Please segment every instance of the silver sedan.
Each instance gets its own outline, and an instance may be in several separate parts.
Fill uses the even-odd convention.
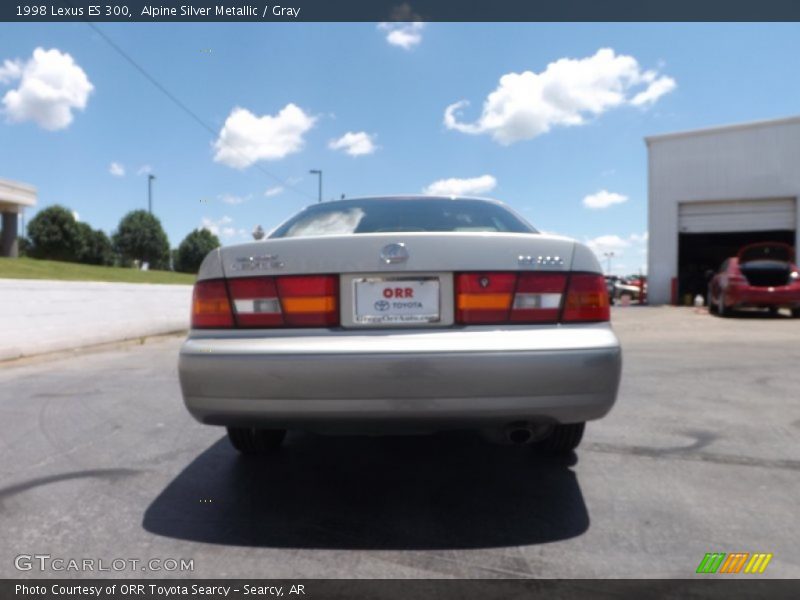
[[[288,428],[330,433],[432,432],[450,429],[476,429],[509,443],[531,443],[553,453],[569,453],[579,445],[586,421],[603,417],[614,404],[620,379],[621,349],[611,326],[607,291],[598,260],[587,247],[569,238],[541,234],[503,203],[484,199],[439,197],[381,197],[336,201],[309,206],[277,228],[265,240],[213,250],[203,261],[194,290],[191,331],[180,352],[179,371],[184,401],[191,414],[202,423],[226,426],[232,446],[246,454],[264,453],[279,446]]]

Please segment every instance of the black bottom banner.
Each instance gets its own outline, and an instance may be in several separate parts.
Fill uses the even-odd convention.
[[[277,598],[327,600],[350,600],[356,598],[399,600],[510,600],[536,598],[579,600],[583,598],[660,598],[688,600],[699,598],[749,599],[755,598],[792,599],[800,598],[800,580],[710,579],[683,580],[453,580],[354,580],[350,579],[304,580],[201,580],[182,579],[170,580],[0,580],[0,598],[71,600],[93,599],[112,600],[122,599],[165,600],[192,598],[238,600]]]

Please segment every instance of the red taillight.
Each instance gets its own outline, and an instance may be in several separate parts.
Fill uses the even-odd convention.
[[[297,276],[238,278],[227,280],[235,311],[237,326],[242,327],[322,327],[339,325],[338,304],[338,280],[336,276]]]
[[[458,273],[455,281],[456,303],[456,322],[461,324],[524,323],[539,323],[608,321],[610,317],[607,289],[602,275],[583,273],[551,273],[529,272]]]
[[[569,276],[569,280],[567,296],[562,317],[563,322],[587,322],[606,321],[610,320],[610,311],[608,297],[608,293],[603,275],[584,273],[576,273]]]
[[[491,272],[487,273],[465,273],[457,275],[455,284],[456,292],[456,321],[460,323],[480,324],[504,322],[508,321],[508,317],[512,302],[517,275],[513,273]]]
[[[522,273],[519,277],[510,318],[511,322],[538,323],[556,323],[558,319],[567,278],[566,274],[558,273]]]
[[[235,310],[237,325],[241,327],[278,327],[284,324],[283,317],[274,279],[270,277],[256,277],[252,278],[238,278],[228,280],[228,285]]]
[[[330,275],[316,276],[253,277],[200,281],[194,286],[191,324],[193,328],[226,328],[327,327],[339,325],[338,296],[338,277]]]
[[[339,324],[338,301],[338,279],[334,276],[288,276],[277,278],[277,286],[286,325],[298,327],[327,326],[334,326]]]
[[[233,327],[233,317],[224,280],[209,280],[196,283],[193,290],[191,322],[192,328],[228,328]]]

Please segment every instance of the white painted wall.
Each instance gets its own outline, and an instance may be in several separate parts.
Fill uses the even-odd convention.
[[[664,304],[670,301],[671,279],[677,276],[678,250],[678,205],[683,202],[721,200],[752,200],[800,197],[800,117],[652,137],[647,138],[649,171],[648,252],[648,299],[653,304]],[[795,231],[800,230],[800,223],[796,223]]]
[[[192,285],[121,284],[117,283],[6,279],[0,279],[0,360],[4,360],[110,342],[184,330],[189,328]]]

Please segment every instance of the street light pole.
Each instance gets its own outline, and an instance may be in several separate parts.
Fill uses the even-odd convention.
[[[318,175],[318,203],[322,202],[322,170],[312,169],[308,173]]]
[[[604,256],[606,257],[607,261],[607,274],[611,275],[610,274],[611,268],[611,259],[614,255],[614,254],[613,250],[609,252],[604,252]]]
[[[148,174],[148,212],[152,215],[152,182],[156,177],[152,174]]]

